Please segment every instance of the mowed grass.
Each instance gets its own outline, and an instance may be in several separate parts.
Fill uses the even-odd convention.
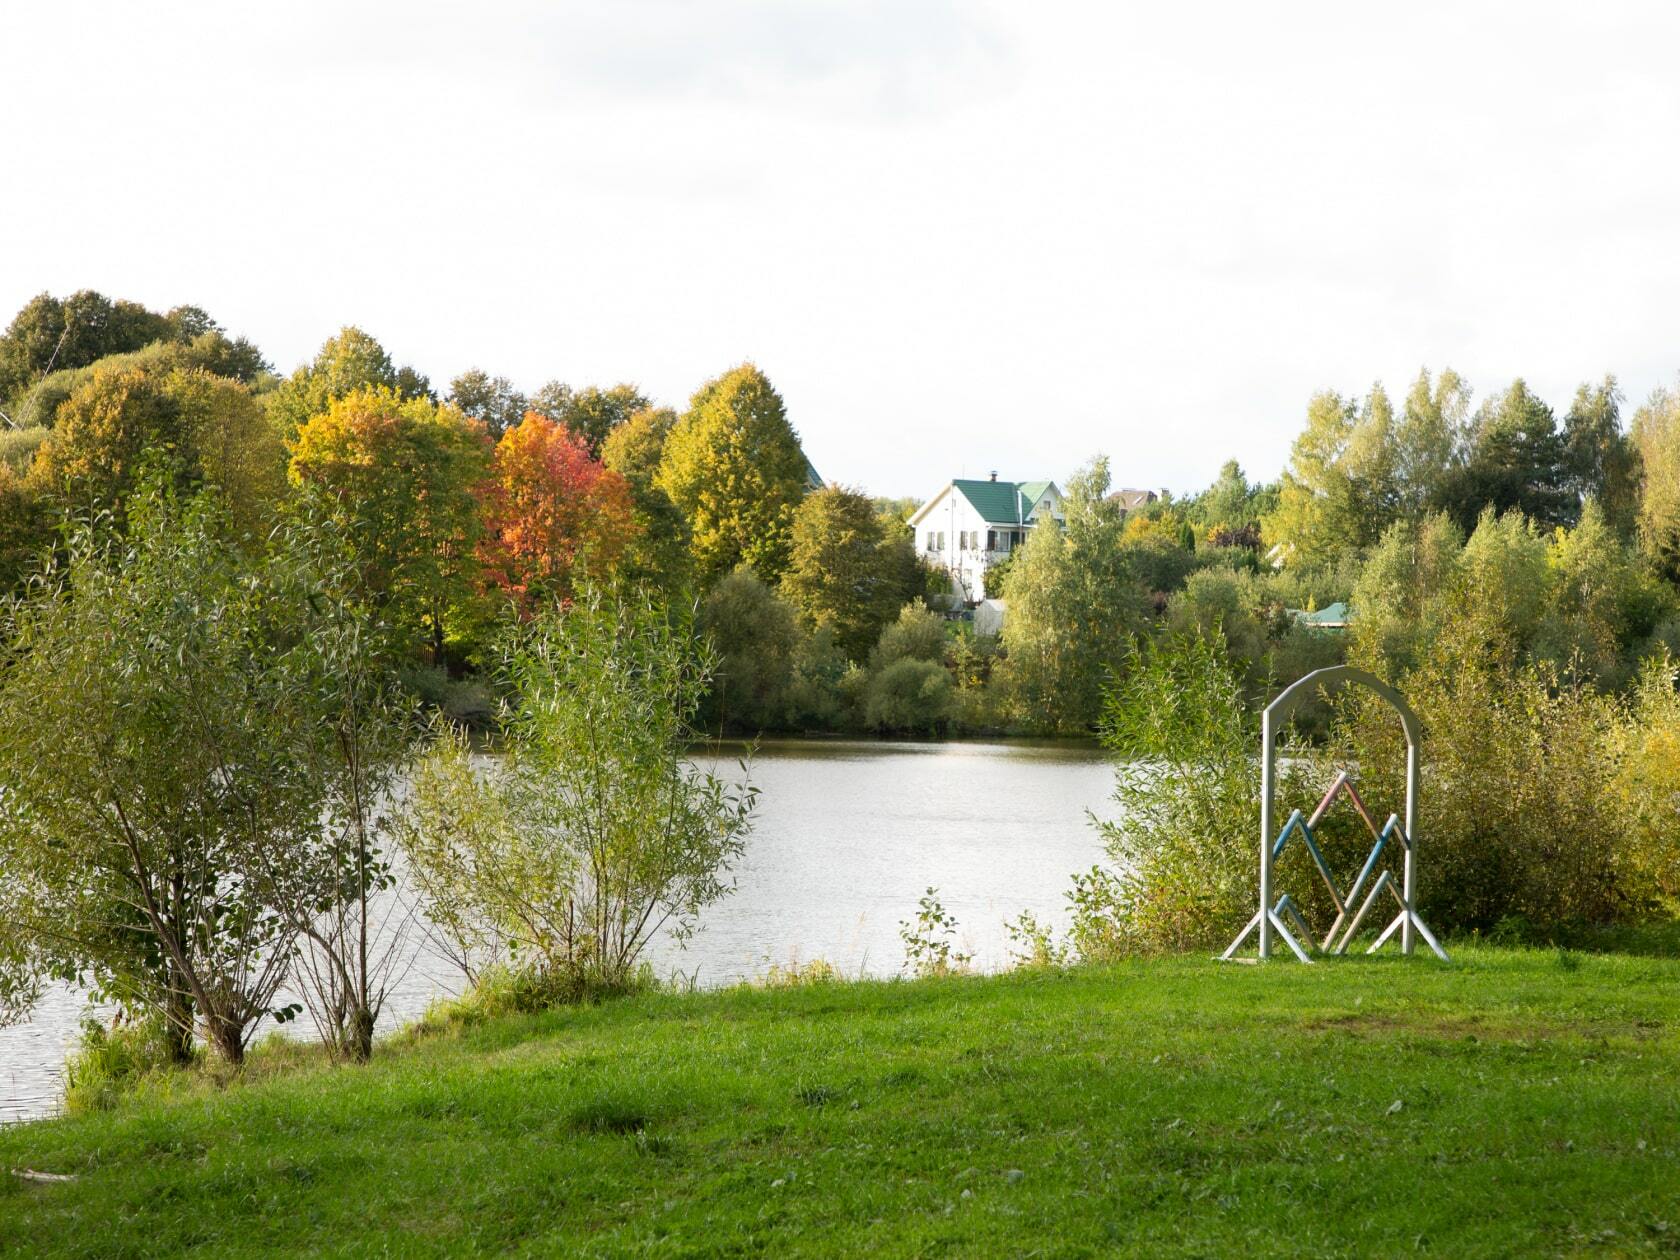
[[[1653,1254],[1680,1249],[1680,961],[1461,947],[1448,967],[1420,956],[1240,967],[1194,958],[995,977],[647,997],[518,1019],[387,1048],[367,1069],[315,1069],[101,1114],[0,1130],[0,1165],[78,1174],[71,1184],[38,1184],[0,1175],[0,1252],[49,1256],[235,1255],[1156,1256],[1504,1256]]]

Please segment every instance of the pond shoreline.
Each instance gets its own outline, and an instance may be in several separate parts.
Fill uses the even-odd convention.
[[[1101,844],[1085,813],[1110,809],[1113,769],[1097,746],[1070,741],[892,740],[776,736],[753,740],[727,739],[693,744],[695,762],[727,779],[739,777],[738,763],[750,749],[748,775],[761,790],[759,820],[742,861],[734,869],[735,892],[707,911],[698,934],[684,946],[662,937],[647,954],[657,976],[689,978],[707,990],[762,976],[770,967],[823,959],[847,977],[895,975],[905,951],[897,927],[915,914],[917,899],[932,885],[959,923],[962,948],[973,951],[982,970],[1000,970],[1009,960],[1004,923],[1026,910],[1047,921],[1060,922],[1071,877],[1101,859]],[[57,991],[32,1023],[0,1031],[0,1121],[49,1114],[61,1096],[64,1054],[77,1038],[83,1002],[69,991]],[[423,951],[379,1026],[383,1034],[420,1015],[432,999],[458,991],[462,977],[446,961]],[[306,1035],[307,1019],[289,1027]]]

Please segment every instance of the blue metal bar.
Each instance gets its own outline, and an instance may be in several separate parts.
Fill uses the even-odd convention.
[[[1291,833],[1298,828],[1304,828],[1305,824],[1302,812],[1298,809],[1293,811],[1274,844],[1272,851],[1272,855],[1274,859],[1280,855],[1284,848]]]

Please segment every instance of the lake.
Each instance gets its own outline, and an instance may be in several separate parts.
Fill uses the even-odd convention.
[[[932,885],[960,926],[958,937],[983,971],[1009,963],[1005,922],[1026,910],[1061,925],[1070,877],[1101,859],[1101,845],[1086,811],[1109,817],[1113,770],[1099,749],[1063,743],[787,741],[761,741],[751,759],[751,781],[761,789],[756,826],[735,874],[736,893],[706,911],[700,931],[686,943],[656,940],[648,955],[658,974],[691,977],[705,987],[761,976],[771,965],[825,959],[846,975],[894,975],[904,960],[898,925],[916,914],[918,898]],[[47,994],[27,1025],[0,1030],[0,1122],[49,1115],[61,1104],[63,1055],[74,1040],[87,1003],[80,994],[62,988]],[[419,1015],[431,999],[459,988],[460,973],[422,943],[381,1017],[385,1030]],[[735,779],[746,745],[710,746],[696,761]]]

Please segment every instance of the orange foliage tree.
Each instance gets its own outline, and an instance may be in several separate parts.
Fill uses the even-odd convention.
[[[624,478],[591,456],[585,441],[565,426],[530,411],[519,425],[508,430],[496,445],[493,475],[485,496],[484,564],[490,579],[525,605],[538,598],[570,598],[578,578],[602,578],[613,573],[637,530],[629,487]]]

